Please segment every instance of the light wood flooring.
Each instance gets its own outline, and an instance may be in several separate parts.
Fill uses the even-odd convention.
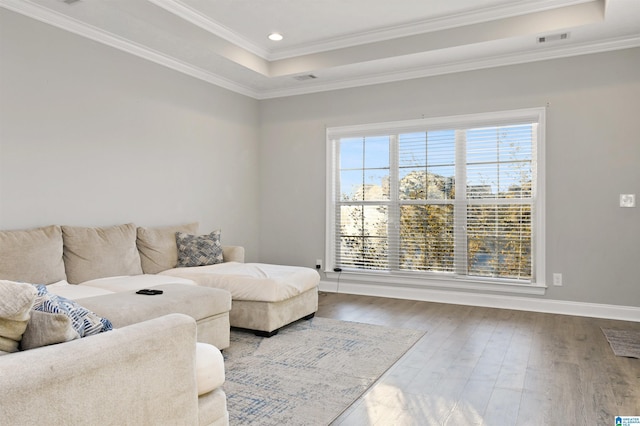
[[[362,425],[457,425],[531,425],[535,426],[558,425],[615,425],[614,416],[640,416],[640,360],[615,356],[599,327],[640,330],[640,323],[435,303],[331,293],[320,293],[317,316],[403,328],[426,330],[425,336],[411,349],[355,403],[332,424],[341,426]]]

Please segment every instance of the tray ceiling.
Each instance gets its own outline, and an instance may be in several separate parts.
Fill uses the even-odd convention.
[[[476,69],[640,46],[640,0],[397,0],[391,7],[388,0],[105,0],[0,0],[0,6],[128,52],[222,87],[259,99],[271,98],[380,83]],[[283,41],[275,42],[266,38],[272,31],[284,35]]]

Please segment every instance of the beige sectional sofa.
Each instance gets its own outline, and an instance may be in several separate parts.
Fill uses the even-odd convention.
[[[230,294],[223,290],[201,287],[189,280],[166,276],[142,274],[139,259],[137,267],[128,257],[136,257],[136,228],[131,224],[105,228],[65,228],[75,237],[65,247],[62,227],[52,226],[22,231],[0,231],[0,283],[2,288],[34,287],[23,283],[46,284],[47,294],[63,296],[113,323],[114,330],[82,338],[72,330],[60,334],[58,327],[33,326],[42,313],[11,317],[15,304],[5,293],[0,304],[9,314],[0,313],[0,343],[20,339],[22,332],[37,336],[43,346],[12,353],[0,352],[0,411],[6,424],[21,425],[40,424],[44,421],[51,424],[153,424],[228,425],[228,415],[224,390],[224,362],[219,350],[229,346],[229,326]],[[135,294],[138,289],[148,287],[164,290],[162,295],[148,296]],[[25,328],[16,333],[17,318],[23,320]],[[88,280],[77,284],[69,284],[68,280]],[[50,318],[58,319],[60,314],[50,314]]]
[[[0,231],[0,279],[4,279],[46,285],[50,292],[88,305],[94,312],[113,321],[115,327],[121,327],[170,313],[183,313],[191,316],[197,321],[198,341],[212,344],[221,350],[229,346],[231,296],[224,290],[199,288],[194,281],[175,277],[143,273],[140,253],[137,247],[138,230],[133,223],[100,228],[96,227],[48,226],[34,229],[13,231]],[[136,291],[157,286],[170,286],[162,297],[136,295]],[[152,248],[175,262],[177,255],[174,242],[173,250],[158,246]],[[231,247],[230,253],[237,251]]]
[[[317,312],[319,275],[314,269],[308,268],[244,262],[244,248],[236,246],[221,246],[221,263],[184,267],[177,265],[179,253],[176,243],[176,233],[195,234],[199,228],[197,222],[183,225],[149,228],[126,224],[102,228],[66,226],[51,226],[22,231],[0,231],[0,278],[48,285],[49,291],[74,300],[86,300],[98,314],[115,318],[116,326],[125,326],[155,315],[177,312],[192,315],[197,321],[200,340],[224,349],[229,345],[229,326],[252,330],[263,336],[273,336],[282,327],[301,318],[311,318]],[[207,311],[197,310],[190,300],[199,298],[202,291],[185,287],[172,287],[172,303],[158,303],[144,315],[136,314],[136,306],[143,310],[149,302],[133,295],[139,289],[171,284],[197,285],[217,291],[216,302],[209,303]],[[118,306],[129,306],[128,310],[120,310]]]
[[[0,279],[45,285],[48,292],[74,301],[98,315],[110,320],[116,330],[89,337],[0,356],[1,393],[10,397],[0,400],[1,407],[14,424],[33,424],[37,418],[76,424],[228,424],[226,397],[221,387],[224,377],[224,367],[219,350],[229,346],[230,326],[253,330],[261,335],[272,336],[282,327],[301,318],[311,318],[317,310],[319,275],[314,269],[244,262],[244,248],[235,246],[220,246],[220,263],[185,267],[177,264],[183,254],[176,243],[176,234],[195,235],[198,225],[194,223],[179,226],[144,228],[129,224],[100,228],[64,226],[50,226],[27,230],[0,231]],[[198,382],[199,370],[193,358],[204,359],[216,378],[201,390]],[[48,401],[19,421],[20,410],[25,410],[29,402]],[[161,295],[146,296],[135,294],[142,287],[163,290]],[[117,415],[110,417],[113,407],[118,407]]]

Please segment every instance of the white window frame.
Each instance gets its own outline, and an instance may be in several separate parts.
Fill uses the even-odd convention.
[[[468,290],[505,292],[543,295],[546,289],[545,252],[545,119],[546,108],[541,107],[515,110],[420,119],[349,126],[332,127],[326,128],[326,215],[325,272],[328,278],[355,281],[362,281],[372,284],[381,284],[399,286],[447,288]],[[478,127],[507,125],[519,120],[530,120],[538,123],[538,137],[532,151],[534,189],[532,206],[535,210],[532,225],[532,274],[533,278],[531,283],[524,283],[513,280],[464,276],[437,276],[406,274],[396,271],[346,270],[338,272],[334,271],[335,263],[336,214],[334,201],[337,175],[335,162],[340,138],[376,136],[445,128]]]

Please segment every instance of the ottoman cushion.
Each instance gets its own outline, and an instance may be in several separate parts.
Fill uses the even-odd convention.
[[[119,328],[171,313],[180,313],[188,315],[198,321],[224,312],[228,312],[231,308],[231,297],[229,293],[222,290],[190,285],[178,284],[166,284],[152,287],[163,290],[164,294],[151,296],[136,294],[134,290],[87,298],[82,298],[82,305],[96,313],[109,319],[115,328]]]
[[[290,266],[254,263],[225,262],[220,264],[204,266],[176,268],[161,272],[160,274],[180,277],[192,280],[202,286],[224,289],[231,293],[233,300],[271,302],[280,302],[299,295],[318,286],[320,279],[318,272],[310,268]]]

